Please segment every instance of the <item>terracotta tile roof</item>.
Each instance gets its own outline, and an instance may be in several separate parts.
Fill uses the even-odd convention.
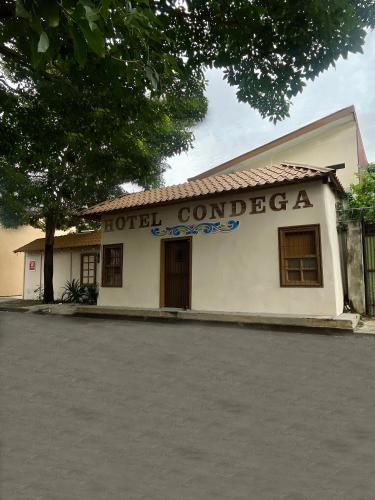
[[[123,195],[114,199],[105,201],[83,211],[83,215],[88,218],[94,218],[99,215],[123,210],[175,203],[179,201],[195,199],[233,191],[256,189],[260,187],[293,183],[330,176],[337,187],[342,189],[332,170],[327,168],[291,163],[283,163],[255,169],[241,171],[209,177],[176,185]]]
[[[65,235],[55,237],[54,248],[57,249],[65,249],[95,246],[100,246],[101,242],[101,236],[100,231],[89,231],[91,232],[79,233],[73,233]],[[44,249],[45,238],[39,238],[13,251],[16,253],[20,252],[43,251]]]

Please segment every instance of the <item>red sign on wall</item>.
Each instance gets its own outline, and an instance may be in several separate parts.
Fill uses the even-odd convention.
[[[36,261],[34,260],[30,260],[29,263],[29,271],[36,271]]]

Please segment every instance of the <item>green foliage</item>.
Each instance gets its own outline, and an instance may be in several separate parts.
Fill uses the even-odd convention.
[[[66,282],[64,286],[64,290],[61,298],[63,302],[74,303],[78,303],[82,302],[82,300],[84,293],[84,287],[81,285],[79,280],[74,279]]]
[[[367,170],[362,173],[359,177],[359,182],[355,184],[352,184],[345,201],[342,205],[341,211],[342,215],[341,218],[345,220],[351,220],[355,219],[375,222],[375,164],[370,164]]]
[[[191,127],[205,116],[207,108],[202,71],[197,68],[187,68],[164,50],[165,37],[158,22],[145,3],[135,7],[121,1],[59,0],[6,0],[0,6],[0,62],[2,73],[0,80],[0,217],[3,224],[14,227],[25,222],[46,230],[44,288],[45,302],[53,302],[52,265],[53,238],[55,230],[81,225],[77,215],[84,207],[122,193],[121,183],[134,182],[146,188],[159,185],[166,166],[165,159],[190,148],[192,141]]]
[[[35,294],[38,301],[42,301],[43,299],[44,291],[42,287],[40,286],[38,286],[34,291]]]
[[[98,285],[91,285],[85,287],[85,293],[83,299],[84,304],[94,305],[97,303],[98,293],[99,295],[98,289]]]
[[[71,303],[96,304],[97,299],[98,295],[98,290],[97,285],[87,286],[81,285],[80,281],[76,279],[71,279],[73,280],[65,282],[64,291],[61,298],[63,302]]]
[[[59,73],[66,62],[82,67],[91,66],[94,56],[104,60],[109,71],[127,80],[142,81],[150,92],[161,90],[177,71],[200,71],[205,67],[223,68],[228,84],[237,86],[237,97],[255,108],[263,115],[278,120],[287,116],[291,98],[303,90],[306,80],[313,79],[337,60],[340,56],[347,57],[349,52],[361,52],[367,28],[373,28],[375,21],[375,5],[373,0],[266,0],[229,2],[221,0],[188,0],[184,2],[177,0],[43,0],[3,0],[0,10],[0,53],[50,76],[51,67],[59,66]]]
[[[101,18],[105,2],[100,3],[100,12],[94,9],[94,4],[84,0],[58,3],[55,9],[50,9],[54,2],[29,1],[17,2],[18,22],[24,28],[15,30],[6,48],[1,65],[6,79],[0,80],[1,121],[0,126],[0,217],[5,225],[12,227],[23,222],[42,227],[48,215],[59,229],[81,224],[76,215],[83,207],[123,193],[119,185],[125,182],[134,182],[146,188],[159,185],[166,167],[165,158],[190,148],[192,141],[191,127],[205,116],[207,104],[204,94],[204,80],[200,71],[181,68],[177,71],[164,70],[163,87],[155,91],[150,79],[161,81],[154,68],[163,64],[164,56],[151,51],[145,41],[142,25],[133,26],[138,18],[137,11],[129,10],[131,30],[121,8],[111,15],[111,28]],[[78,40],[82,18],[91,31],[106,30],[107,36],[118,33],[118,42],[100,58],[86,41],[81,45],[74,45],[69,33]],[[4,37],[15,19],[10,15],[9,19],[3,16],[2,33]],[[33,36],[28,37],[35,27],[42,30],[37,45],[33,46]],[[127,54],[137,62],[134,66],[123,59]],[[77,59],[77,51],[82,55],[85,51],[85,61]]]

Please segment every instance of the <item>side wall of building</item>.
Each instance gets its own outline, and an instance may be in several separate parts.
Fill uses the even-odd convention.
[[[141,211],[131,213],[137,215],[156,212],[163,228],[181,223],[178,219],[178,212],[181,207],[187,207],[191,214],[197,205],[206,205],[208,211],[205,221],[216,222],[218,218],[211,218],[211,204],[225,202],[227,209],[223,221],[233,218],[240,222],[238,229],[227,233],[198,234],[192,237],[192,310],[262,313],[291,313],[325,315],[336,315],[343,311],[343,297],[338,242],[335,218],[335,197],[329,186],[316,182],[236,194]],[[102,244],[123,243],[123,286],[119,288],[101,287],[99,297],[99,305],[151,308],[159,308],[160,301],[161,238],[152,236],[150,228],[117,230],[114,224],[113,231],[102,231]],[[309,224],[320,224],[324,287],[282,288],[280,282],[278,228]],[[269,208],[270,197],[277,193],[283,193],[287,202],[285,210],[274,211]],[[231,202],[240,199],[246,202],[246,213],[238,217],[230,217]],[[305,208],[294,208],[300,190],[305,190],[313,206]],[[259,206],[264,207],[264,212],[250,214],[254,197],[264,197]],[[189,218],[188,224],[197,222]],[[116,219],[108,216],[105,220]]]
[[[337,171],[337,176],[345,188],[349,188],[350,184],[356,182],[358,170],[357,135],[357,129],[356,124],[353,120],[349,122],[329,129],[323,133],[318,130],[314,137],[307,139],[303,136],[291,142],[268,151],[253,158],[244,161],[232,167],[231,170],[242,170],[250,168],[258,168],[273,162],[289,161],[323,167],[338,164],[345,163],[345,168]]]
[[[22,246],[32,240],[43,237],[44,233],[40,230],[27,226],[23,226],[16,229],[6,229],[0,226],[0,296],[6,296],[21,295],[23,286],[24,253],[14,253],[14,250]]]
[[[57,300],[61,298],[66,281],[74,279],[80,279],[81,259],[81,250],[58,250],[54,252],[54,277],[53,282],[55,299]],[[37,299],[38,293],[36,290],[43,288],[44,272],[43,274],[44,256],[42,252],[32,252],[26,253],[25,260],[25,274],[24,299],[29,300]]]

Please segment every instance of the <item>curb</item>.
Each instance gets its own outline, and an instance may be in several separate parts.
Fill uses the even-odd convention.
[[[180,322],[208,324],[213,325],[235,325],[244,328],[253,328],[259,330],[268,330],[273,331],[310,333],[326,335],[374,335],[374,333],[363,331],[358,327],[359,315],[349,315],[345,317],[332,318],[328,317],[309,317],[297,316],[293,317],[276,315],[262,315],[239,313],[204,312],[190,311],[174,311],[154,309],[131,309],[127,310],[110,307],[71,305],[62,307],[57,305],[40,305],[19,307],[7,306],[0,306],[0,311],[8,312],[31,313],[42,315],[53,315],[105,319],[112,319],[134,321],[151,321],[180,323]]]
[[[256,323],[249,323],[238,321],[212,320],[203,320],[190,318],[188,319],[182,319],[177,317],[149,316],[145,316],[141,314],[137,315],[101,314],[93,314],[82,312],[74,312],[71,316],[79,318],[95,318],[99,320],[135,321],[144,322],[151,322],[177,324],[185,323],[190,324],[198,324],[222,327],[226,326],[233,327],[231,326],[247,329],[251,329],[259,331],[309,334],[322,335],[332,335],[341,336],[354,335],[354,329],[327,328],[290,325]]]
[[[345,333],[353,334],[359,319],[359,315],[348,315],[344,317],[309,317],[297,316],[293,317],[278,315],[263,315],[240,313],[206,312],[190,311],[174,311],[154,309],[147,310],[139,309],[117,309],[113,307],[101,307],[83,306],[77,305],[73,314],[74,316],[104,318],[134,320],[151,321],[197,322],[215,324],[233,324],[260,329],[274,329],[286,331],[291,330],[305,331],[317,333]]]

